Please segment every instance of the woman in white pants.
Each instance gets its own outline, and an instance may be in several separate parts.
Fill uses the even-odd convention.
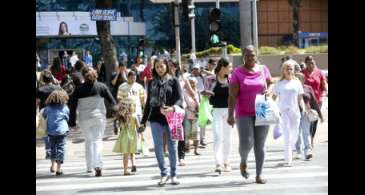
[[[74,91],[71,101],[70,125],[73,129],[76,125],[76,108],[78,114],[77,118],[79,122],[80,128],[85,138],[85,151],[86,155],[87,172],[91,173],[93,168],[95,171],[95,176],[101,176],[103,163],[101,158],[102,154],[102,140],[106,126],[106,110],[104,102],[104,97],[113,106],[115,111],[116,102],[106,85],[97,81],[97,74],[95,70],[89,67],[82,68],[82,74],[86,82]]]
[[[285,155],[285,165],[290,166],[292,165],[292,153],[296,142],[298,137],[300,120],[301,116],[299,104],[302,110],[307,109],[304,105],[303,96],[304,91],[301,82],[295,76],[294,71],[294,67],[296,63],[294,60],[288,60],[283,63],[282,68],[282,75],[280,81],[274,86],[273,91],[273,97],[274,101],[278,96],[278,105],[281,115],[281,121],[279,125],[282,130],[284,137],[285,149],[284,147]]]
[[[207,77],[206,93],[210,94],[210,103],[213,107],[213,119],[214,141],[214,150],[216,163],[216,167],[215,172],[221,173],[223,167],[223,171],[230,172],[231,168],[229,164],[229,157],[231,145],[231,134],[232,130],[231,126],[227,123],[228,115],[228,102],[229,90],[228,75],[230,71],[230,63],[226,59],[222,58],[218,61],[215,71],[215,75]]]

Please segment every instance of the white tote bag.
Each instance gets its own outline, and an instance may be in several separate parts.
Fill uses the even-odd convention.
[[[274,125],[279,123],[280,117],[280,113],[278,108],[275,102],[270,98],[269,97],[265,98],[265,95],[259,94],[256,95],[255,106],[255,111],[256,115],[255,126],[261,126]]]
[[[255,104],[255,111],[256,115],[255,126],[261,126],[274,125],[279,123],[280,118],[280,114],[279,109],[274,101],[271,97],[267,97],[263,94],[258,94],[256,95]],[[267,89],[267,85],[266,80],[264,74],[264,68],[261,64],[260,68],[261,70],[261,76],[263,80],[265,87],[264,86],[265,91]]]

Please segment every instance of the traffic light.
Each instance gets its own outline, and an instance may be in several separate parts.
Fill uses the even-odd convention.
[[[219,33],[221,26],[220,21],[220,17],[221,13],[219,9],[217,8],[212,8],[209,12],[209,26],[210,38],[210,42],[212,46],[217,46],[220,44],[221,40],[220,33]]]
[[[137,54],[139,57],[143,57],[144,55],[144,50],[145,44],[144,39],[140,39],[138,43],[137,52]]]

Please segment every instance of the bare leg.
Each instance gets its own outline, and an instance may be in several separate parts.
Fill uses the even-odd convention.
[[[201,154],[197,152],[199,141],[200,140],[194,140],[193,144],[194,146],[194,153],[195,155],[199,155]]]
[[[50,170],[51,172],[55,172],[55,161],[53,160],[51,160],[51,166]]]
[[[124,154],[123,157],[123,163],[124,175],[129,175],[128,168],[128,160],[129,154]]]

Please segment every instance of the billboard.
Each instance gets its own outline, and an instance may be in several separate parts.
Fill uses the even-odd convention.
[[[36,36],[58,36],[62,37],[73,36],[96,36],[97,34],[96,21],[93,21],[91,17],[92,17],[91,12],[37,12],[36,25]],[[111,35],[128,36],[143,36],[146,34],[145,23],[141,22],[134,22],[132,17],[116,17],[116,21],[110,21],[111,31]],[[98,15],[101,16],[97,19],[107,19],[105,18],[110,16],[102,16]],[[109,15],[114,18],[114,12],[113,15]]]

